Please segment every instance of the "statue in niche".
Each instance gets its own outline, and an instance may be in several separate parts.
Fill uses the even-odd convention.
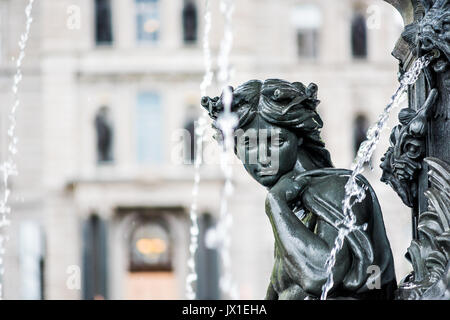
[[[327,277],[325,264],[338,234],[339,223],[344,218],[342,202],[345,196],[345,185],[351,174],[350,170],[333,168],[330,156],[319,134],[323,124],[316,110],[319,103],[317,99],[317,85],[311,84],[307,87],[298,82],[292,83],[276,79],[263,81],[251,80],[233,90],[232,112],[237,115],[239,121],[236,129],[245,133],[240,136],[236,134],[235,152],[250,175],[268,190],[266,201],[266,213],[271,223],[275,239],[275,263],[265,299],[319,299]],[[328,296],[329,299],[392,299],[397,286],[391,249],[386,234],[380,206],[374,191],[366,179],[360,175],[357,182],[367,190],[365,199],[352,208],[357,220],[357,225],[367,224],[367,228],[354,231],[347,236],[337,258],[333,271],[334,285]],[[216,121],[223,110],[222,97],[203,97],[202,104],[208,111],[220,138],[221,134]],[[259,139],[255,144],[245,134],[252,131],[269,133],[266,139]],[[369,270],[374,266],[379,267],[375,287]]]
[[[95,118],[95,125],[97,140],[97,157],[99,163],[112,161],[112,148],[113,130],[110,122],[109,115],[109,111],[107,107],[101,107]]]

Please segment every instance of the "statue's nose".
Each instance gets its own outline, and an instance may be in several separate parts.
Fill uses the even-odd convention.
[[[259,158],[259,163],[264,167],[266,167],[270,165],[270,156],[268,153],[269,150],[268,149],[267,145],[263,143],[262,142],[259,146],[259,150],[258,154]]]

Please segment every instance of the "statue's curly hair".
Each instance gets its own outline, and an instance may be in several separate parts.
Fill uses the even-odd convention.
[[[319,167],[333,167],[329,152],[325,149],[325,145],[320,136],[320,130],[324,125],[316,109],[320,102],[317,98],[318,87],[313,82],[307,87],[299,82],[295,82],[291,83],[283,80],[275,79],[269,79],[264,81],[256,80],[249,81],[239,86],[234,90],[232,87],[233,97],[231,111],[237,115],[239,121],[238,122],[237,128],[241,128],[252,121],[257,115],[261,117],[266,121],[277,126],[283,127],[293,132],[304,141],[302,146],[306,152],[308,152],[315,164]],[[204,108],[208,111],[210,117],[214,120],[213,127],[218,130],[216,121],[223,110],[222,97],[209,98],[211,97],[203,97],[201,103]]]

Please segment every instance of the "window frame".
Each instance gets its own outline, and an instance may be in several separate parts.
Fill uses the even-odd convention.
[[[320,5],[312,2],[307,2],[305,3],[298,3],[293,7],[291,17],[291,25],[293,26],[295,39],[295,55],[299,60],[314,61],[320,59],[321,51],[321,34],[323,23],[323,11]],[[308,46],[308,50],[301,50],[300,43],[300,37],[302,33],[308,39],[313,39],[312,46]],[[317,18],[315,19],[309,19],[309,25],[301,22],[302,20],[300,16],[305,16]],[[308,52],[308,54],[303,54],[303,52]]]
[[[136,94],[134,110],[135,117],[134,118],[134,143],[135,147],[134,151],[135,157],[135,162],[138,167],[148,167],[161,166],[165,164],[166,156],[166,151],[164,137],[165,119],[164,115],[163,98],[162,94],[156,90],[149,90],[143,89],[137,91]],[[141,136],[142,138],[141,127],[142,123],[139,119],[143,117],[140,115],[139,108],[145,108],[142,106],[148,106],[148,103],[144,103],[140,104],[140,97],[146,96],[144,95],[152,96],[158,101],[157,105],[159,109],[159,117],[156,122],[159,130],[155,140],[159,146],[159,148],[156,160],[148,156],[141,158],[140,150],[144,150],[144,154],[152,151],[151,146],[156,144],[149,143],[150,145],[140,141]],[[140,149],[141,144],[147,145],[144,149]],[[144,136],[145,139],[152,140],[151,137]]]

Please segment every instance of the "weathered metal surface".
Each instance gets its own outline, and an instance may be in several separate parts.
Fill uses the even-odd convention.
[[[430,247],[436,248],[435,243],[441,235],[424,231],[421,226],[425,223],[428,210],[436,210],[436,202],[431,203],[430,195],[437,187],[429,183],[437,173],[445,182],[448,189],[449,176],[436,168],[436,163],[450,163],[450,132],[449,128],[450,102],[450,7],[449,0],[386,0],[402,13],[405,21],[405,29],[393,53],[400,62],[400,73],[405,72],[413,61],[423,55],[432,55],[433,59],[429,66],[416,84],[409,89],[409,110],[416,110],[418,115],[427,98],[433,91],[437,93],[426,117],[426,126],[424,136],[418,137],[418,147],[425,148],[425,154],[404,165],[404,158],[408,158],[408,149],[402,149],[402,139],[396,139],[402,129],[402,135],[410,124],[401,124],[394,129],[391,136],[391,146],[382,162],[383,174],[382,180],[389,183],[399,195],[407,206],[412,207],[413,230],[413,240],[410,248],[409,254],[413,260],[414,273],[403,281],[397,293],[397,297],[403,299],[449,299],[448,288],[449,269],[448,265],[449,247],[442,247],[442,253],[446,259],[441,259],[441,265],[435,264],[428,265],[426,271],[423,266],[430,252]],[[435,274],[440,273],[439,287],[448,293],[444,294],[435,285],[431,291],[432,281],[425,285],[422,281],[426,274]],[[433,222],[445,225],[444,217],[448,218],[450,207],[442,195],[441,200],[448,205],[442,208],[441,220]],[[401,150],[400,154],[394,156],[393,149]],[[433,158],[428,161],[421,160],[424,156]],[[407,183],[401,170],[406,170]],[[425,237],[429,237],[429,242],[424,241]],[[400,174],[395,174],[395,170],[399,170]],[[428,167],[433,165],[430,172]],[[441,166],[448,171],[448,167]]]
[[[267,295],[267,299],[317,299],[321,296],[322,288],[328,277],[326,263],[331,254],[345,217],[342,204],[345,197],[345,186],[352,172],[347,170],[333,168],[330,157],[320,136],[323,123],[316,109],[319,103],[317,99],[317,86],[313,84],[306,86],[298,82],[292,83],[276,79],[263,81],[249,81],[233,90],[232,112],[237,115],[239,122],[236,132],[236,153],[247,171],[256,181],[267,188],[266,213],[271,223],[275,239],[275,263]],[[358,176],[357,183],[367,191],[366,198],[352,207],[357,226],[367,224],[367,229],[359,228],[345,236],[342,249],[337,253],[333,271],[334,284],[328,296],[332,299],[392,299],[396,284],[392,254],[385,230],[380,207],[375,193],[365,177]],[[202,104],[213,120],[215,128],[220,128],[220,118],[223,107],[222,98],[203,97]],[[379,267],[379,286],[373,287],[370,272],[372,266]]]

